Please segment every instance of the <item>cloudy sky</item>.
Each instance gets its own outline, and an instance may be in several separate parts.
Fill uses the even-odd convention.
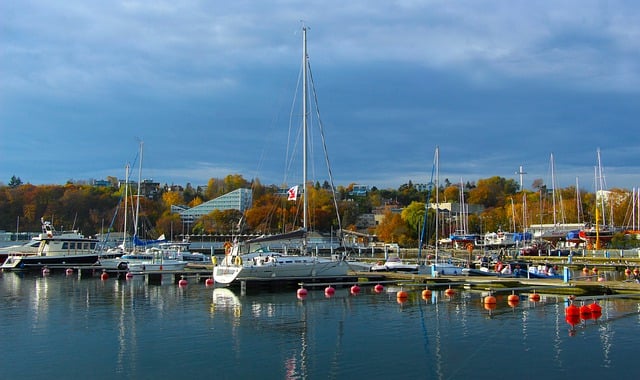
[[[208,179],[236,173],[269,184],[289,183],[286,165],[295,134],[292,106],[297,93],[301,58],[301,19],[308,26],[309,56],[335,185],[356,183],[393,189],[407,182],[429,182],[435,147],[439,146],[441,180],[472,182],[495,175],[520,181],[516,171],[523,165],[525,188],[537,179],[563,187],[575,185],[592,192],[599,148],[606,187],[630,188],[640,186],[640,96],[640,4],[636,1],[508,1],[352,0],[296,1],[292,0],[178,1],[51,1],[5,0],[0,1],[0,182],[7,183],[13,174],[34,185],[123,176],[126,162],[134,164],[139,141],[144,141],[143,177],[170,184],[206,184]],[[327,172],[319,162],[317,172]]]

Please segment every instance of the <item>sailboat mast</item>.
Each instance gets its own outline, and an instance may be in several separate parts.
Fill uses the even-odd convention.
[[[140,145],[140,152],[139,169],[138,174],[137,195],[136,208],[135,219],[134,232],[134,236],[138,236],[139,209],[140,205],[141,183],[141,178],[142,174],[141,173],[142,169],[143,157],[143,143],[141,140]]]
[[[302,29],[303,41],[303,52],[302,63],[303,67],[302,76],[303,87],[302,96],[303,130],[303,227],[305,231],[305,236],[308,227],[307,224],[308,203],[307,180],[307,121],[308,116],[307,103],[307,90],[307,62],[308,58],[307,53],[307,40],[306,35],[307,29],[304,25]],[[303,250],[306,252],[306,236],[303,242]]]
[[[435,156],[435,162],[436,172],[434,184],[435,192],[436,213],[435,224],[435,250],[434,254],[436,262],[438,262],[438,249],[439,237],[438,233],[439,207],[439,185],[438,181],[439,177],[439,147],[436,147]]]
[[[124,201],[124,216],[123,239],[123,248],[126,252],[127,246],[127,224],[128,202],[128,194],[129,172],[130,166],[127,162],[125,169],[125,178]]]

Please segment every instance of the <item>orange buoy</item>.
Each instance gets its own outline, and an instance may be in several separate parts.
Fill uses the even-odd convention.
[[[188,284],[187,280],[183,278],[182,278],[178,281],[178,285],[181,287],[186,287]]]
[[[518,305],[520,300],[518,295],[514,294],[512,294],[508,296],[507,301],[509,306],[514,307]]]
[[[352,285],[350,289],[350,293],[353,295],[355,295],[359,294],[360,290],[360,287],[357,285]]]
[[[397,298],[397,302],[400,304],[404,304],[408,299],[408,293],[406,292],[407,291],[401,290],[397,292],[396,296]]]
[[[103,272],[101,275],[101,280],[103,280],[103,281],[108,279],[109,277],[108,273],[107,272]]]
[[[495,303],[483,303],[484,309],[490,311],[494,310],[497,306],[497,304]]]
[[[536,293],[533,293],[529,295],[529,300],[535,302],[539,302],[540,300],[540,295]]]
[[[308,292],[305,288],[301,288],[297,290],[296,294],[298,299],[303,299],[307,297],[308,293]]]
[[[496,297],[491,295],[490,295],[483,298],[483,303],[486,304],[496,304],[497,302]]]
[[[324,291],[325,295],[325,296],[330,297],[334,295],[335,293],[335,289],[331,286],[327,286]]]
[[[451,288],[449,288],[445,290],[445,295],[449,297],[453,297],[455,294],[455,290]]]
[[[589,273],[589,269],[585,266],[582,271],[584,273],[582,274],[588,275]]]
[[[376,284],[374,287],[374,291],[377,293],[381,293],[384,289],[384,286],[380,284]]]
[[[211,278],[207,278],[205,281],[205,285],[207,286],[211,286],[214,285],[214,280]]]
[[[425,300],[426,300],[430,299],[432,295],[432,291],[428,289],[424,289],[421,294],[422,298]]]

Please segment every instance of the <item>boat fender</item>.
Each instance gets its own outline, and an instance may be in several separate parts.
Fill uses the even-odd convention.
[[[237,265],[239,266],[242,265],[242,259],[238,256],[237,255],[234,261],[236,266]]]

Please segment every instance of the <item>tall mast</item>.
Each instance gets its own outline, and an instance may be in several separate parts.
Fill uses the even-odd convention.
[[[137,195],[136,208],[135,219],[134,232],[134,236],[138,236],[138,231],[139,211],[140,204],[141,184],[141,178],[142,174],[141,173],[142,169],[143,157],[143,143],[144,142],[140,141],[140,152],[139,169],[138,174]]]
[[[302,102],[303,124],[303,227],[305,231],[305,238],[303,241],[303,249],[306,254],[306,232],[308,227],[307,224],[308,203],[307,180],[307,120],[308,116],[307,105],[307,59],[308,61],[307,49],[306,26],[303,26],[302,30],[303,40],[303,53],[302,62],[303,68],[302,75],[303,87]]]
[[[125,169],[125,178],[124,201],[124,216],[123,239],[123,248],[126,252],[127,246],[127,227],[128,199],[128,191],[129,171],[130,167],[129,163],[127,163]]]
[[[436,146],[435,155],[435,167],[436,172],[434,184],[436,209],[435,212],[436,217],[435,218],[435,256],[436,264],[438,261],[438,246],[439,238],[438,234],[439,206],[439,185],[438,181],[439,177],[439,148],[440,147]]]

